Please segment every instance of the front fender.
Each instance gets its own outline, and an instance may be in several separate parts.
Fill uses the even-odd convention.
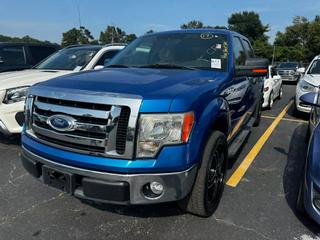
[[[219,129],[227,135],[229,134],[231,124],[229,112],[229,107],[227,101],[221,97],[217,97],[210,102],[201,113],[196,111],[196,122],[193,129],[189,144],[189,152],[190,156],[188,165],[191,166],[195,164],[200,163],[205,145],[208,139],[212,132],[213,127],[217,121],[222,121],[225,125],[224,129]]]

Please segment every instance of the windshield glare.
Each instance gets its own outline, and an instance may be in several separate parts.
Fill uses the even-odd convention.
[[[81,69],[82,67],[86,66],[89,62],[95,55],[100,49],[98,48],[71,48],[67,49],[64,49],[52,55],[41,63],[35,68],[40,69],[61,70],[73,70],[77,68]]]
[[[228,47],[227,36],[224,34],[217,34],[205,32],[203,33],[176,33],[158,34],[142,37],[136,40],[116,56],[107,66],[117,65],[120,66],[122,65],[130,67],[158,67],[162,65],[174,66],[219,71],[227,71]]]
[[[320,74],[320,60],[315,60],[312,64],[309,69],[308,74]]]
[[[286,63],[280,63],[278,67],[279,68],[297,68],[298,67],[298,63],[293,63],[290,62]]]

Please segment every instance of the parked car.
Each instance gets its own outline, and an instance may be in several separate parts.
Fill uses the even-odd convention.
[[[57,45],[49,44],[41,44],[19,43],[5,43],[1,42],[0,45],[0,72],[19,70],[28,69],[32,68],[35,65],[55,52],[61,48]]]
[[[315,92],[310,92],[305,94],[301,96],[301,101],[306,105],[312,106],[312,109],[309,122],[308,133],[309,144],[307,156],[299,190],[297,201],[297,208],[302,212],[307,212],[313,220],[314,219],[320,225],[320,143],[320,102],[319,91]]]
[[[320,55],[315,57],[309,66],[306,72],[301,78],[296,87],[295,106],[295,113],[297,114],[301,112],[308,113],[310,113],[311,109],[312,108],[308,105],[307,105],[300,101],[300,97],[305,94],[309,92],[313,92],[317,90],[317,88],[320,84]],[[306,69],[301,69],[301,72],[304,73]]]
[[[300,64],[297,62],[282,62],[278,64],[277,69],[279,74],[282,78],[283,81],[290,82],[294,82],[296,83],[299,79],[301,75],[301,72],[297,70],[300,68]]]
[[[57,52],[46,59],[32,69],[20,71],[3,73],[0,74],[0,132],[4,135],[8,135],[21,132],[24,119],[24,115],[23,111],[24,107],[24,101],[27,93],[30,86],[39,82],[48,80],[55,77],[65,75],[74,72],[103,68],[105,63],[118,53],[125,46],[122,44],[116,44],[112,45],[102,46],[97,45],[75,46],[68,47]]]
[[[242,35],[226,30],[185,30],[148,34],[141,37],[133,42],[116,56],[104,70],[75,74],[40,83],[32,87],[26,101],[26,121],[22,137],[22,161],[24,166],[34,177],[43,179],[44,183],[70,193],[76,197],[95,201],[122,204],[151,204],[165,202],[178,201],[181,207],[191,213],[206,217],[211,215],[218,206],[223,191],[228,161],[228,157],[234,157],[250,132],[250,127],[259,124],[261,112],[263,85],[263,77],[267,75],[268,61],[264,59],[256,59],[249,40]]]
[[[277,73],[277,71],[275,67],[269,66],[268,71],[268,75],[265,80],[264,83],[264,97],[263,108],[267,108],[271,109],[273,105],[275,99],[279,98],[280,99],[282,98],[283,92],[282,80],[281,76]]]

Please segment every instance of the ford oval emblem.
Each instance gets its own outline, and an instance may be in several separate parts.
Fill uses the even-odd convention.
[[[73,118],[69,116],[61,115],[51,115],[47,120],[47,124],[52,128],[58,131],[73,131],[75,126],[76,120]]]

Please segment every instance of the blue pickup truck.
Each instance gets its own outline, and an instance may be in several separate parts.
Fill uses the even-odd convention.
[[[263,78],[267,73],[268,60],[255,58],[254,52],[248,39],[237,33],[226,30],[212,30],[182,30],[148,34],[137,39],[129,45],[100,71],[91,71],[69,75],[35,85],[30,89],[25,106],[25,123],[22,135],[22,162],[28,172],[48,185],[69,193],[78,198],[105,203],[135,205],[177,201],[184,210],[199,216],[208,217],[216,210],[222,195],[229,160],[234,157],[250,132],[251,127],[259,124],[262,104]]]

